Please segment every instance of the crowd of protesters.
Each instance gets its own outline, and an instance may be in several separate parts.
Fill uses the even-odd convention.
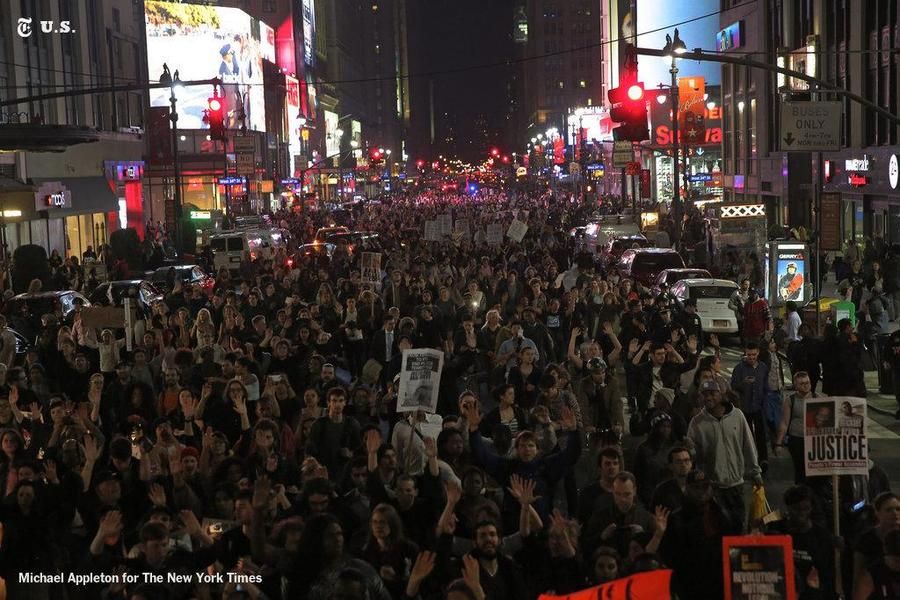
[[[666,294],[655,296],[597,260],[565,232],[590,217],[591,207],[546,195],[483,193],[476,199],[421,192],[364,208],[354,217],[353,228],[380,234],[373,246],[306,255],[282,248],[265,258],[245,258],[236,272],[219,271],[210,294],[179,282],[136,323],[129,349],[123,330],[88,331],[79,306],[68,323],[45,314],[16,317],[34,333],[34,344],[19,365],[4,336],[0,410],[0,484],[3,492],[0,570],[12,599],[384,599],[520,600],[546,593],[566,594],[641,571],[673,568],[673,592],[681,599],[722,598],[721,537],[755,531],[792,535],[800,599],[835,599],[835,570],[844,569],[846,589],[857,598],[896,598],[900,556],[900,502],[875,464],[869,478],[841,477],[842,531],[830,531],[830,482],[806,477],[803,466],[802,400],[812,394],[850,393],[857,380],[839,375],[861,344],[850,322],[842,322],[818,341],[790,308],[783,326],[776,324],[759,292],[758,260],[731,262],[741,287],[731,303],[742,319],[744,358],[728,377],[723,371],[719,338],[701,330],[694,305],[675,312]],[[396,399],[404,349],[437,348],[445,357],[436,412],[398,412]],[[771,503],[781,507],[784,519],[767,525],[748,514],[745,483],[764,483],[770,454],[786,446],[794,464],[794,486]],[[271,217],[303,243],[331,221],[328,213],[282,212]],[[439,242],[424,241],[424,223],[447,211],[470,227]],[[488,224],[509,224],[515,216],[530,226],[522,242],[487,239]],[[35,582],[22,573],[98,575],[83,585]],[[56,277],[87,286],[76,261],[53,258]],[[364,282],[360,262],[362,251],[381,252],[381,272]],[[865,289],[898,294],[875,270]],[[834,564],[834,546],[843,547],[846,565]],[[859,270],[854,262],[848,278],[856,291]]]

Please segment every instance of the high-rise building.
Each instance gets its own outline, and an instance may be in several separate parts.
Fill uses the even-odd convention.
[[[565,132],[568,113],[578,107],[604,104],[604,84],[601,67],[601,2],[582,0],[560,1],[528,0],[524,11],[527,16],[527,40],[523,45],[525,50],[524,83],[520,88],[525,93],[521,108],[527,117],[527,131],[520,132],[519,142],[524,146],[524,140],[553,127]],[[515,34],[524,35],[520,7],[516,8]]]
[[[143,51],[143,4],[125,0],[85,0],[81,2],[44,2],[25,0],[0,3],[0,72],[0,101],[24,100],[0,106],[0,168],[0,256],[23,244],[34,244],[80,258],[89,245],[95,249],[108,241],[110,232],[132,225],[143,235],[144,201],[141,187],[144,114],[143,90],[78,94],[77,90],[130,84],[147,80]],[[58,98],[32,99],[38,96],[63,92],[75,92]]]
[[[769,223],[815,227],[814,183],[820,183],[827,202],[837,202],[838,210],[823,211],[822,232],[829,231],[831,239],[883,238],[887,243],[900,243],[900,203],[898,127],[869,108],[838,94],[812,91],[804,81],[737,65],[722,66],[724,183],[727,200],[765,204]],[[720,16],[719,50],[725,54],[751,52],[759,56],[774,56],[781,65],[822,79],[857,94],[896,114],[900,93],[896,55],[900,17],[896,3],[882,0],[860,3],[847,0],[749,1],[729,0]],[[840,129],[842,150],[838,152],[781,152],[786,145],[780,109],[784,100],[836,101],[842,104]]]

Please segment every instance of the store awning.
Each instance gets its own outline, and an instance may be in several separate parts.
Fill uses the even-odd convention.
[[[71,207],[50,209],[50,217],[55,218],[77,215],[112,212],[119,211],[118,198],[110,186],[106,178],[102,176],[95,177],[43,178],[32,178],[36,186],[49,182],[59,182],[71,192]]]

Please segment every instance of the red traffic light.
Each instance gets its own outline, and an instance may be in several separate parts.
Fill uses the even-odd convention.
[[[644,94],[644,88],[642,84],[634,84],[628,87],[627,94],[628,98],[633,101],[637,101],[642,99]]]
[[[416,164],[419,169],[423,168],[425,164],[425,161],[421,159],[420,159],[416,161]]]
[[[491,150],[491,155],[495,157],[497,157],[501,154],[500,153],[499,149],[495,148],[494,148],[492,149]]]
[[[224,113],[222,100],[218,95],[208,98],[207,108],[204,120],[209,125],[210,133],[210,137],[213,139],[225,140],[225,134]]]
[[[508,156],[503,156],[502,158],[502,162],[507,165],[510,161],[510,157]]]
[[[208,109],[214,111],[218,111],[222,109],[221,101],[216,97],[208,99]]]

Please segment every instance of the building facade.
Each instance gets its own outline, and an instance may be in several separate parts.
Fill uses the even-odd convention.
[[[0,153],[0,214],[4,254],[22,244],[38,244],[53,252],[80,257],[89,248],[106,243],[112,230],[135,225],[143,234],[144,200],[140,181],[144,166],[142,162],[143,91],[130,91],[84,94],[6,104],[0,108],[0,144],[6,152]],[[7,101],[84,88],[125,85],[145,80],[146,68],[141,58],[143,12],[139,4],[125,0],[87,0],[83,2],[25,0],[0,5],[0,22],[19,24],[0,31],[0,100]]]

